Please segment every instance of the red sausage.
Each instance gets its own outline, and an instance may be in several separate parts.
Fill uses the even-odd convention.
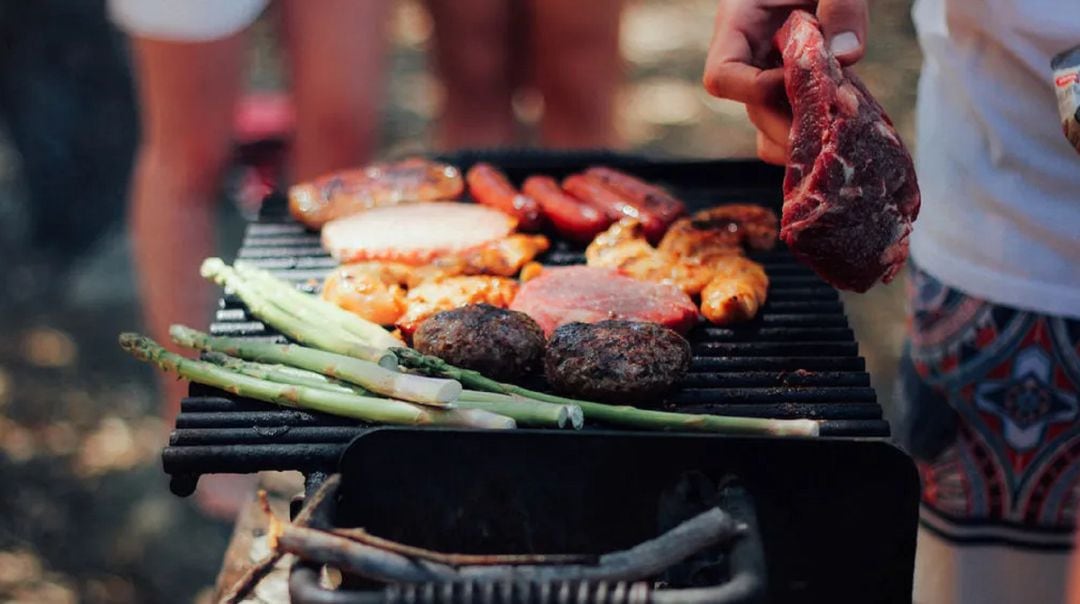
[[[608,167],[600,167],[589,168],[584,174],[598,179],[624,197],[630,203],[636,207],[656,214],[659,218],[669,225],[686,212],[686,207],[684,203],[661,188],[650,184],[633,176]]]
[[[537,201],[518,192],[503,174],[492,165],[485,163],[477,163],[467,171],[466,180],[471,195],[478,203],[489,206],[515,217],[518,221],[519,228],[523,230],[538,230],[542,224],[542,216],[540,206]]]
[[[584,243],[590,242],[595,236],[606,229],[613,221],[596,208],[565,193],[554,179],[546,176],[530,176],[523,184],[523,192],[538,202],[549,220],[560,234],[568,239]]]
[[[655,243],[662,237],[667,227],[666,223],[653,212],[636,207],[623,196],[603,183],[600,179],[582,174],[577,174],[567,177],[562,184],[563,188],[572,195],[592,205],[603,212],[612,220],[619,220],[625,217],[633,218],[639,221],[647,238]]]

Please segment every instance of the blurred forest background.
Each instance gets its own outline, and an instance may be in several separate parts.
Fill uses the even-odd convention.
[[[0,600],[34,602],[186,602],[207,597],[229,534],[229,524],[205,518],[191,502],[171,496],[158,458],[168,430],[159,419],[153,375],[146,367],[125,357],[114,342],[117,332],[141,326],[124,223],[126,181],[136,138],[135,113],[124,39],[105,22],[103,0],[0,1],[0,258],[0,435]],[[715,157],[753,156],[755,137],[740,105],[707,97],[699,82],[717,0],[630,0],[623,15],[621,44],[627,76],[619,101],[618,127],[627,149],[662,156]],[[425,54],[433,29],[421,1],[398,0],[393,11],[391,69],[382,127],[383,155],[429,150],[441,95]],[[870,48],[858,71],[895,120],[904,139],[913,145],[913,107],[920,59],[910,21],[908,0],[877,0],[872,5]],[[902,282],[846,298],[881,401],[888,404],[903,326]],[[279,90],[285,79],[278,66],[275,36],[266,16],[258,23],[251,53],[250,89]],[[233,195],[226,195],[221,206],[221,253],[228,257],[238,245],[243,226],[242,209]],[[535,109],[523,102],[519,112],[522,120],[536,119]]]

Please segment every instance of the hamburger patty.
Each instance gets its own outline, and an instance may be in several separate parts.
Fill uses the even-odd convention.
[[[556,329],[548,342],[545,354],[545,374],[549,382],[557,391],[580,398],[618,404],[654,402],[684,375],[690,366],[691,350],[689,343],[674,331],[654,323],[622,320],[608,320],[595,323],[569,323]]]
[[[453,365],[478,371],[487,377],[503,381],[511,380],[539,367],[544,351],[544,335],[539,326],[527,314],[503,309],[487,304],[473,304],[464,307],[439,312],[422,323],[413,336],[414,347],[421,353],[436,356]]]

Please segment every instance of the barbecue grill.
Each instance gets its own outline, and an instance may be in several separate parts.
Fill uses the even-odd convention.
[[[438,453],[450,457],[473,442],[499,443],[504,461],[535,456],[534,442],[557,442],[610,457],[610,451],[645,446],[658,461],[649,463],[670,471],[710,468],[714,474],[737,471],[756,498],[765,540],[773,596],[799,598],[841,593],[883,601],[910,601],[918,486],[911,460],[886,443],[889,431],[837,293],[780,245],[776,250],[749,256],[764,265],[771,282],[767,301],[754,321],[734,326],[699,326],[689,336],[694,356],[689,374],[657,407],[672,410],[740,416],[820,420],[822,438],[808,441],[685,435],[635,437],[593,426],[574,434],[522,431],[504,436],[420,428],[386,429],[316,413],[281,408],[192,384],[162,458],[174,494],[189,495],[204,473],[247,473],[265,470],[299,470],[309,478],[309,488],[337,468],[350,442],[382,460],[390,449],[409,459],[442,459],[416,452],[425,443],[459,443]],[[499,166],[516,182],[535,172],[560,177],[596,164],[608,164],[669,188],[694,209],[726,202],[752,202],[770,206],[779,213],[782,170],[754,161],[657,161],[606,153],[554,154],[526,152],[489,154],[469,153],[440,158],[464,169],[481,159]],[[257,221],[249,225],[238,257],[312,290],[336,264],[321,248],[318,237],[290,218],[282,195],[268,197]],[[285,338],[249,315],[237,297],[223,296],[210,333],[282,342]],[[541,261],[549,266],[583,263],[582,249],[555,240]],[[374,482],[373,497],[399,496],[401,481],[394,483],[393,493],[376,493],[385,483]],[[422,464],[402,474],[424,477]],[[449,477],[437,483],[453,491]],[[876,580],[883,591],[869,591]],[[482,463],[472,457],[460,463]],[[785,496],[797,491],[797,501]]]

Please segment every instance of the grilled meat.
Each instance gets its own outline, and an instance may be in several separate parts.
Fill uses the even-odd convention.
[[[731,255],[714,259],[709,266],[715,271],[713,277],[701,293],[701,313],[713,324],[728,324],[752,319],[766,299],[769,282],[763,267],[759,264],[742,256]]]
[[[624,274],[639,280],[674,284],[691,296],[697,295],[711,279],[713,272],[708,265],[682,261],[680,258],[662,253],[648,243],[640,224],[634,219],[624,219],[596,237],[586,250],[586,262],[590,266],[615,269]]]
[[[772,249],[777,239],[778,220],[774,212],[768,209],[754,204],[730,204],[715,207],[698,212],[691,217],[678,220],[671,227],[660,242],[658,249],[663,252],[690,261],[706,262],[713,257],[742,253],[744,246],[750,249],[763,251]]]
[[[574,266],[544,269],[540,275],[524,283],[510,308],[529,314],[549,335],[558,326],[572,322],[596,322],[608,319],[631,319],[656,322],[685,334],[698,320],[698,310],[691,299],[676,286],[640,281],[611,270],[591,267]]]
[[[559,392],[581,398],[617,404],[635,404],[654,402],[677,382],[688,370],[691,358],[690,344],[674,331],[654,323],[622,320],[608,320],[592,324],[570,323],[557,328],[549,340],[545,353],[545,374],[550,384]]]
[[[317,229],[332,220],[375,207],[396,204],[403,201],[426,201],[456,199],[463,192],[464,182],[458,169],[452,166],[417,158],[391,163],[377,163],[361,168],[332,173],[305,183],[294,185],[289,190],[289,210],[296,219],[310,228]]]
[[[406,311],[395,324],[405,337],[410,337],[424,321],[438,312],[457,308],[471,304],[485,303],[501,308],[508,307],[518,291],[518,281],[506,278],[486,276],[456,276],[429,280],[409,290],[405,297]]]
[[[426,264],[441,256],[467,252],[508,236],[515,227],[514,219],[497,210],[474,204],[421,202],[373,209],[327,223],[322,232],[323,246],[339,261],[387,260],[415,264]]]
[[[504,174],[492,165],[482,162],[476,164],[467,171],[466,178],[470,194],[477,203],[492,207],[514,217],[522,230],[533,231],[537,230],[544,224],[540,206],[536,200],[518,191],[509,181]]]
[[[516,275],[524,266],[549,248],[550,241],[543,235],[513,234],[506,237],[493,241],[471,250],[438,258],[432,262],[432,266],[447,275],[491,275],[509,277]]]
[[[599,166],[588,169],[585,174],[590,177],[596,178],[621,195],[640,210],[651,212],[657,216],[666,224],[670,224],[687,212],[684,203],[663,189],[620,171],[607,167]]]
[[[768,280],[761,265],[741,255],[741,247],[730,248],[723,242],[713,245],[707,236],[693,236],[694,246],[685,248],[687,253],[698,254],[687,258],[649,246],[635,220],[624,219],[596,238],[586,251],[588,266],[611,268],[636,279],[676,285],[689,295],[701,294],[701,312],[711,323],[725,324],[752,319],[765,300],[768,287]]]
[[[512,380],[540,367],[545,345],[544,335],[538,324],[526,314],[481,303],[439,312],[421,323],[413,336],[413,345],[420,352],[438,357],[453,365],[478,371],[488,377],[502,381]]]

